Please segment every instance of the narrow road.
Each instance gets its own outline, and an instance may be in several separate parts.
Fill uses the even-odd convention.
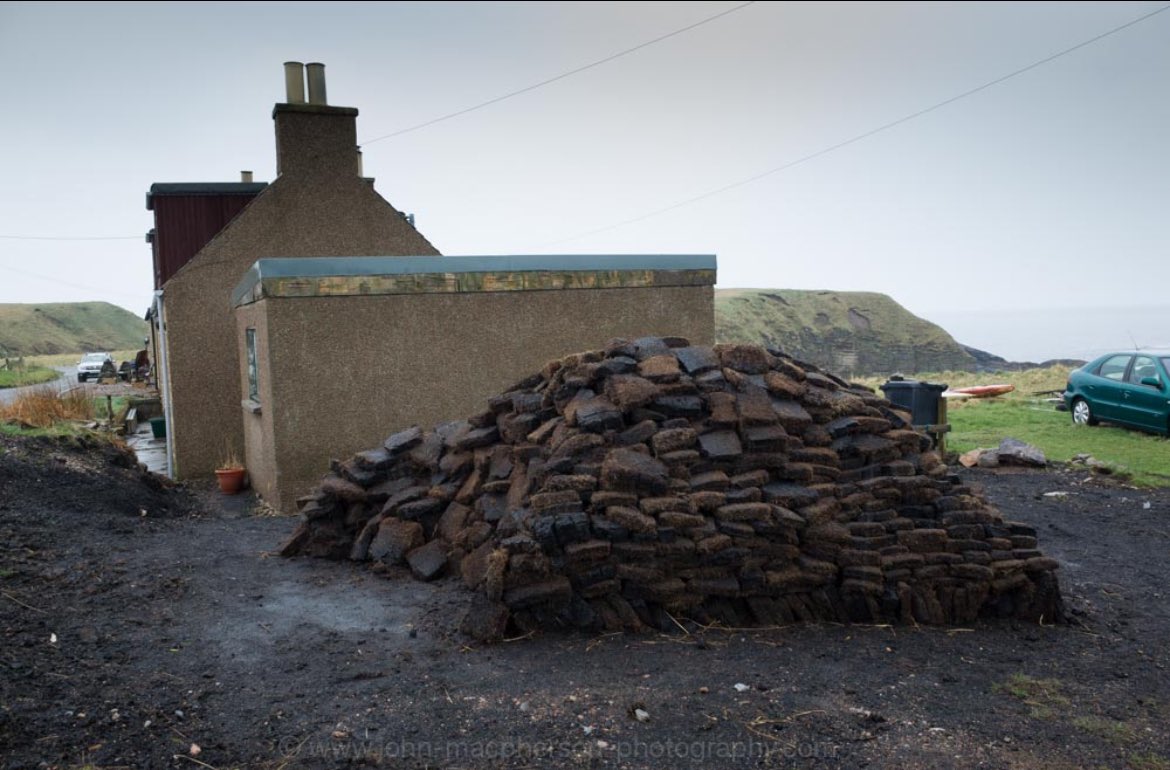
[[[59,366],[54,368],[61,373],[61,377],[53,381],[37,385],[13,388],[6,388],[0,389],[0,404],[6,404],[18,398],[20,394],[40,389],[50,388],[58,392],[62,392],[80,384],[76,382],[76,368],[71,366]]]

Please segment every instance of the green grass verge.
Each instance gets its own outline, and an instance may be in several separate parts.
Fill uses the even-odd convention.
[[[62,421],[45,428],[27,427],[8,422],[0,422],[0,435],[12,437],[51,437],[74,436],[92,432],[80,423],[68,421]]]
[[[19,387],[42,384],[55,380],[60,376],[60,372],[53,369],[34,365],[12,369],[0,368],[0,388],[6,388]]]
[[[1106,424],[1094,427],[1075,426],[1068,413],[1058,411],[1042,392],[1064,390],[1070,370],[1064,366],[1018,372],[982,374],[950,372],[915,375],[916,379],[948,384],[951,388],[996,383],[1010,383],[1016,386],[1014,393],[991,399],[948,400],[948,421],[953,428],[947,437],[947,450],[961,453],[976,448],[994,448],[1003,438],[1010,437],[1035,445],[1052,461],[1066,462],[1079,454],[1088,454],[1129,477],[1133,483],[1144,486],[1170,486],[1170,443],[1163,437]],[[867,378],[861,383],[876,389],[884,378]]]

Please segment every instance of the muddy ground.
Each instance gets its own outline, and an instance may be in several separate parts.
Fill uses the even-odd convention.
[[[989,622],[957,629],[820,625],[745,631],[691,628],[689,633],[593,636],[554,633],[484,647],[452,632],[467,597],[452,580],[425,586],[400,573],[379,575],[351,564],[282,559],[271,554],[295,525],[292,519],[256,516],[247,497],[224,498],[206,487],[169,489],[133,467],[117,452],[73,442],[0,439],[0,766],[11,768],[214,767],[809,767],[1170,768],[1170,490],[1135,490],[1078,472],[965,471],[1009,517],[1039,526],[1042,550],[1062,561],[1061,581],[1073,624],[1060,627]]]

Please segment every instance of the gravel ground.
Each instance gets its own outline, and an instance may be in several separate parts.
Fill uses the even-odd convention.
[[[968,628],[813,625],[751,630],[692,627],[689,633],[597,636],[552,633],[488,646],[475,645],[453,631],[468,597],[454,580],[422,585],[398,570],[379,574],[355,565],[271,555],[295,525],[292,519],[256,516],[247,497],[224,498],[205,486],[171,487],[134,466],[131,457],[98,443],[0,438],[0,766],[11,768],[214,767],[641,767],[1170,768],[1170,490],[1139,490],[1065,471],[964,471],[1009,518],[1037,525],[1042,549],[1062,562],[1061,581],[1072,623],[1060,627],[984,622]]]

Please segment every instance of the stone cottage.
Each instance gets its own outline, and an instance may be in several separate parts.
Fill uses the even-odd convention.
[[[305,67],[298,63],[286,64],[286,101],[273,107],[278,177],[270,184],[155,184],[147,204],[156,216],[152,235],[157,290],[150,314],[158,339],[156,346],[167,429],[171,476],[181,479],[210,475],[227,449],[244,452],[238,349],[231,300],[231,291],[256,260],[268,257],[391,256],[439,256],[438,250],[397,210],[375,191],[372,179],[362,177],[356,135],[357,108],[327,105],[323,64],[308,64],[309,99],[305,101]]]
[[[155,185],[147,204],[155,213],[154,248],[157,289],[152,310],[172,472],[177,479],[209,475],[229,449],[244,460],[253,485],[271,505],[286,511],[328,471],[330,459],[347,455],[403,427],[454,419],[480,409],[489,396],[565,352],[600,348],[613,336],[682,335],[708,345],[714,336],[714,255],[492,256],[444,257],[361,176],[354,109],[326,104],[323,65],[308,64],[308,102],[303,101],[304,67],[286,64],[287,102],[275,106],[278,176],[271,184]]]

